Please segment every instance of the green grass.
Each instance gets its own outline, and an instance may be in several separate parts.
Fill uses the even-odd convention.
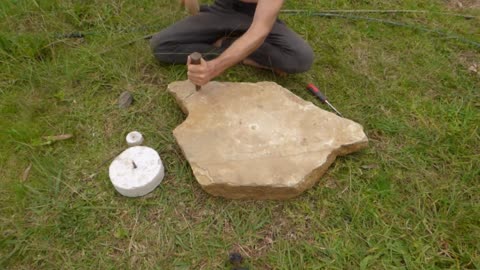
[[[416,30],[372,22],[287,15],[281,17],[314,47],[316,58],[312,71],[279,79],[270,73],[239,66],[225,73],[217,80],[240,81],[274,80],[296,94],[321,106],[303,87],[312,81],[325,90],[331,101],[345,116],[362,124],[371,140],[368,150],[338,159],[316,186],[298,198],[287,201],[232,201],[208,196],[197,184],[171,132],[185,117],[165,89],[169,82],[186,79],[185,67],[160,65],[153,59],[146,40],[118,48],[114,45],[143,36],[181,19],[185,14],[171,1],[54,1],[19,1],[3,2],[0,11],[0,268],[13,269],[226,269],[227,252],[238,249],[244,256],[251,269],[480,269],[480,169],[479,106],[480,74],[467,70],[474,64],[480,65],[480,49],[461,42]],[[139,130],[145,135],[147,144],[160,152],[168,173],[160,187],[144,198],[130,199],[121,196],[112,188],[105,165],[94,178],[88,178],[99,164],[125,147],[124,138],[130,130]],[[461,12],[480,16],[479,9],[451,10],[446,1],[423,0],[393,1],[287,1],[286,8],[325,9],[425,9],[438,12]],[[373,15],[369,16],[438,28],[480,42],[480,19],[468,20],[436,14]],[[125,90],[133,91],[136,101],[128,110],[117,109],[116,98]],[[74,133],[74,138],[39,147],[42,136]],[[85,39],[60,39],[56,33],[87,32]],[[31,164],[29,177],[23,182],[22,173]]]

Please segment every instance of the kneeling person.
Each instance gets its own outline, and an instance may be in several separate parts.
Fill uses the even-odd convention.
[[[212,6],[202,6],[199,13],[174,24],[153,36],[151,40],[152,51],[157,59],[162,62],[169,63],[188,64],[188,77],[195,85],[204,85],[230,67],[240,62],[257,67],[271,69],[279,73],[297,73],[306,71],[312,66],[314,55],[312,49],[302,38],[277,19],[278,15],[283,4],[283,0],[216,0]],[[198,65],[191,65],[187,55],[194,52],[200,52],[205,59]],[[197,0],[182,0],[192,2]]]

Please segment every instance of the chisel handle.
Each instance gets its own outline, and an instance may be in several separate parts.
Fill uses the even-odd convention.
[[[327,98],[326,97],[314,84],[311,83],[307,85],[307,90],[309,90],[309,91],[320,99],[322,103],[326,103],[327,102]]]
[[[202,64],[201,63],[202,55],[199,53],[197,52],[195,52],[191,54],[190,55],[191,64],[196,65]],[[198,92],[201,88],[201,86],[197,85],[196,84],[196,89]]]
[[[328,101],[326,97],[316,86],[311,83],[307,85],[307,89],[313,94],[320,99],[321,102],[328,105],[336,114],[342,117],[343,117],[341,113]]]

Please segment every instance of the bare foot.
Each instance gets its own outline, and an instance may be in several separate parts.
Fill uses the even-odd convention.
[[[185,6],[186,10],[192,15],[194,15],[198,14],[199,10],[199,4],[197,0],[180,0],[180,3]]]
[[[223,37],[219,39],[212,44],[214,47],[219,48],[221,47],[223,43],[226,39],[226,37]]]
[[[242,63],[245,65],[253,66],[253,67],[270,70],[274,71],[276,75],[283,77],[287,76],[288,74],[285,72],[278,69],[268,67],[261,65],[254,61],[248,58],[247,58],[242,61]]]

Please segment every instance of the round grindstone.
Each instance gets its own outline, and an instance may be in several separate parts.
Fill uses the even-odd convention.
[[[144,146],[134,146],[127,149],[114,159],[109,168],[109,173],[110,179],[116,190],[123,195],[129,197],[134,197],[143,196],[154,190],[161,182],[164,176],[164,167],[160,157],[154,149]]]

